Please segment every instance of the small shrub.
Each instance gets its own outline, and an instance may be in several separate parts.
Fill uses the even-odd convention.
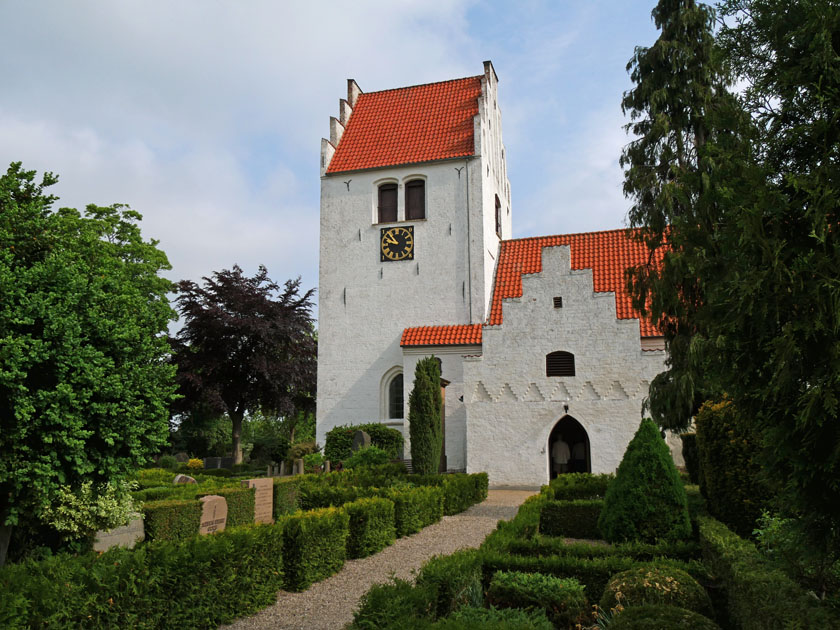
[[[304,472],[309,474],[322,472],[322,468],[325,460],[323,455],[318,452],[310,453],[303,456]]]
[[[608,630],[720,630],[719,626],[709,618],[690,610],[668,605],[647,605],[625,609],[613,617]]]
[[[354,622],[348,627],[352,630],[406,630],[416,627],[426,627],[433,618],[435,606],[435,598],[432,589],[428,586],[419,585],[415,587],[410,582],[395,578],[391,583],[373,585],[361,599],[358,610],[354,614]]]
[[[604,497],[610,483],[614,480],[615,476],[611,474],[570,473],[561,475],[550,481],[547,490],[548,498],[556,500],[595,499]]]
[[[613,542],[636,540],[654,542],[658,540],[680,540],[691,536],[691,525],[688,514],[684,487],[671,457],[670,451],[652,420],[645,418],[628,446],[617,472],[615,480],[608,487],[597,526],[606,540]]]
[[[490,608],[476,607],[466,607],[459,610],[449,618],[439,621],[430,627],[435,630],[471,630],[479,628],[483,630],[553,630],[555,626],[551,623],[543,610],[524,610],[512,608],[504,608],[498,609],[491,606]]]
[[[620,606],[625,608],[648,604],[661,604],[675,606],[691,610],[706,616],[713,616],[712,603],[704,588],[686,572],[674,568],[651,565],[621,572],[613,576],[606,586],[599,605],[602,610],[609,610]]]
[[[159,468],[170,470],[175,470],[178,466],[178,462],[175,456],[171,455],[162,455],[159,459],[157,464]]]
[[[142,507],[145,536],[148,540],[167,540],[174,541],[187,539],[198,534],[201,514],[201,504],[195,500],[164,500],[147,502]]]
[[[395,503],[395,520],[397,537],[401,537],[418,532],[424,527],[440,520],[443,515],[443,493],[440,488],[432,487],[419,487],[413,488],[391,490],[385,495]]]
[[[199,470],[204,468],[204,464],[202,459],[194,458],[190,458],[187,463],[187,468],[194,471]]]
[[[349,535],[347,541],[347,558],[363,558],[378,552],[394,542],[396,535],[394,513],[394,503],[388,499],[382,498],[362,498],[353,502],[345,504],[344,508],[349,517]]]
[[[586,620],[589,610],[583,587],[576,579],[554,577],[538,573],[506,572],[498,571],[493,575],[487,594],[488,603],[498,606],[528,609],[533,608],[542,609],[555,625],[561,627],[571,627]]]
[[[287,459],[291,461],[304,458],[307,455],[320,452],[320,448],[315,441],[306,441],[304,442],[299,442],[291,446],[288,452]]]
[[[462,512],[471,506],[484,500],[487,495],[488,478],[486,473],[467,474],[463,473],[454,474],[410,475],[407,478],[409,482],[419,486],[434,486],[442,488],[444,495],[444,514],[451,515]]]
[[[285,518],[284,546],[283,551],[287,591],[304,591],[313,583],[319,581],[337,572],[344,564],[346,553],[346,543],[349,532],[349,518],[346,512],[339,508],[324,508],[307,512],[296,513]]]
[[[137,474],[137,482],[140,489],[163,486],[171,486],[176,475],[171,471],[160,468],[151,468],[147,469],[139,470]]]
[[[550,536],[562,536],[574,538],[593,539],[601,539],[598,522],[603,505],[603,499],[587,500],[549,501],[544,504],[540,510],[539,533]]]
[[[387,464],[390,458],[386,452],[378,447],[371,445],[371,446],[358,449],[348,459],[344,461],[344,468],[353,469],[362,466],[371,466]]]

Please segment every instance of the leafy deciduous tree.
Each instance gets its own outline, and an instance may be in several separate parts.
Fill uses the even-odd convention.
[[[204,280],[204,287],[187,280],[179,282],[179,293],[176,303],[186,323],[172,341],[174,361],[178,367],[179,393],[184,397],[175,406],[176,411],[186,413],[200,409],[228,415],[232,423],[232,439],[235,463],[242,462],[241,438],[243,417],[249,412],[266,411],[283,416],[290,416],[311,402],[315,389],[316,347],[311,310],[313,290],[300,294],[300,279],[287,281],[283,288],[269,278],[266,268],[262,266],[253,278],[246,277],[237,265],[231,270],[223,270]]]
[[[88,206],[84,216],[72,209],[52,210],[55,199],[44,191],[58,179],[47,172],[38,185],[35,173],[14,162],[0,179],[0,417],[0,565],[4,559],[13,524],[44,520],[46,507],[61,493],[87,491],[121,481],[166,443],[168,408],[174,393],[174,368],[165,361],[169,348],[164,333],[174,314],[166,298],[173,285],[158,274],[171,267],[155,241],[144,241],[139,228],[140,214],[120,205],[105,207]]]

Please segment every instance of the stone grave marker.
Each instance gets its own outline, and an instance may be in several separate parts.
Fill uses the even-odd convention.
[[[108,530],[101,530],[96,533],[95,540],[93,546],[94,551],[103,552],[112,547],[121,546],[129,548],[133,548],[137,542],[145,540],[143,517],[138,517],[131,520],[127,525]]]
[[[325,473],[329,473],[331,470],[331,463],[329,460],[325,460],[324,465],[324,471]]]
[[[304,463],[303,459],[295,459],[293,466],[293,475],[304,474]]]
[[[225,529],[227,514],[227,506],[226,501],[223,497],[216,495],[209,495],[199,498],[202,505],[199,534],[205,535],[224,530]]]
[[[188,454],[184,452],[180,452],[175,455],[176,460],[180,463],[186,463],[190,459]]]
[[[354,433],[352,445],[352,451],[354,452],[362,448],[371,446],[371,439],[369,435],[364,431],[359,430]]]
[[[254,523],[273,523],[273,480],[270,478],[257,478],[242,481],[240,485],[255,489],[255,496]]]
[[[177,474],[172,482],[175,484],[197,484],[197,482],[194,478],[187,475],[181,474]]]

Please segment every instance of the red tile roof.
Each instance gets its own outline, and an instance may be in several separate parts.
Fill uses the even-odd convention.
[[[644,244],[631,238],[629,230],[621,230],[528,238],[502,241],[496,275],[490,315],[487,325],[493,326],[502,324],[502,299],[522,296],[522,275],[540,272],[542,263],[542,249],[547,246],[568,245],[571,249],[571,270],[592,269],[594,292],[615,292],[617,319],[639,318],[638,313],[631,307],[631,299],[625,288],[625,270],[648,261],[648,249]],[[641,337],[662,336],[647,319],[639,321]]]
[[[474,155],[473,119],[478,113],[478,99],[481,94],[481,75],[437,83],[360,94],[328,168],[327,173],[422,162]]]
[[[471,325],[427,326],[407,328],[403,331],[400,346],[429,346],[452,345],[480,345],[482,341],[482,324],[473,324]]]

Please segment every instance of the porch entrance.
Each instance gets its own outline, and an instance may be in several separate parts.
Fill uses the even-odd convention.
[[[575,472],[591,472],[591,458],[588,434],[581,424],[573,417],[566,415],[558,421],[550,433],[548,441],[549,479],[554,479],[560,474]]]

